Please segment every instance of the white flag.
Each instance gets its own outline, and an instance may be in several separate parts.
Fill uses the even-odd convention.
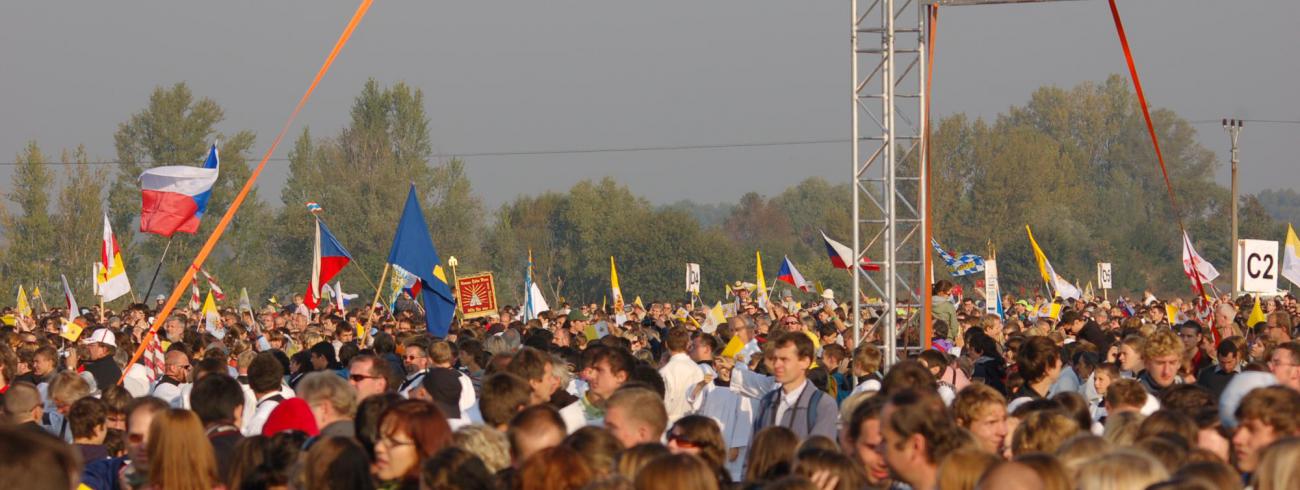
[[[1288,223],[1288,229],[1282,261],[1281,275],[1290,281],[1294,284],[1300,285],[1300,238],[1298,238],[1293,228]]]
[[[538,313],[550,310],[549,306],[538,285],[534,281],[531,285],[529,293],[529,303],[531,306],[531,312],[534,316]]]
[[[1213,265],[1208,262],[1196,252],[1188,235],[1184,231],[1182,255],[1182,259],[1185,275],[1190,278],[1193,278],[1194,270],[1199,276],[1200,282],[1205,283],[1211,282],[1220,275]]]

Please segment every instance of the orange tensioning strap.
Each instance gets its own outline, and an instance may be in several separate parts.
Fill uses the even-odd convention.
[[[363,0],[360,4],[325,60],[272,143],[205,243],[192,263],[185,271],[161,311],[157,314],[154,323],[144,337],[127,365],[129,367],[137,362],[162,324],[170,314],[186,288],[215,246],[257,180],[266,164],[309,99],[319,83],[328,71],[341,50],[347,43],[357,26],[372,4],[373,0]],[[125,373],[117,382],[121,384],[125,377]]]
[[[1142,87],[1125,31],[1115,0],[1108,0],[1119,39],[1143,114],[1146,124],[1168,192],[1179,229],[1187,236],[1180,209],[1169,176]],[[1199,274],[1195,256],[1191,255],[1193,273],[1189,275],[1193,281],[1196,290],[1202,301],[1205,295],[1205,289]]]
[[[925,209],[926,215],[923,242],[923,248],[928,247],[932,237],[931,203],[930,184],[932,178],[930,144],[932,130],[930,120],[930,108],[932,100],[932,86],[935,44],[939,4],[932,4],[927,9],[927,47],[925,97],[924,117],[926,131],[924,135],[925,159],[923,163],[925,167]],[[922,349],[928,349],[932,342],[933,333],[931,326],[933,320],[930,299],[932,294],[933,280],[931,273],[932,256],[929,250],[924,250],[922,272],[924,278],[922,299],[923,311],[922,326],[923,338]]]

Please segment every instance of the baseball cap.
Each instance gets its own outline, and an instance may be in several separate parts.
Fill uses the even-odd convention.
[[[98,343],[116,347],[116,340],[115,335],[109,328],[101,328],[96,330],[87,338],[82,342],[85,344]]]

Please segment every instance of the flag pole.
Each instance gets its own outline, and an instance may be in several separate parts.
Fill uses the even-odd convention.
[[[169,237],[163,252],[159,260],[146,292],[145,297],[147,302],[152,292],[152,289],[159,274],[162,266],[165,260],[165,258],[169,250],[173,237]],[[134,294],[133,299],[134,301]]]
[[[369,341],[371,325],[374,317],[374,312],[375,306],[379,299],[382,292],[382,286],[376,288],[376,292],[372,301],[369,306],[363,335],[363,339],[362,345]],[[386,260],[379,282],[382,285],[387,276],[390,266],[390,265]]]

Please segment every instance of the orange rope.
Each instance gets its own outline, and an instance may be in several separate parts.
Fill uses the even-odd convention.
[[[931,134],[930,115],[935,43],[939,4],[932,4],[927,9],[927,56],[924,117],[926,132],[923,136],[925,148],[924,173],[926,177],[923,183],[925,190],[925,224],[922,248],[923,254],[923,293],[922,298],[923,318],[921,328],[923,335],[921,350],[928,349],[932,342],[932,309],[931,300],[933,284],[933,278],[931,274],[932,255],[929,249],[932,237],[932,218],[930,184],[932,178],[930,146]],[[957,339],[950,339],[955,343]]]
[[[268,161],[326,73],[327,73],[341,50],[347,43],[355,29],[370,7],[374,0],[363,0],[360,4],[310,84],[263,157],[229,207],[191,264],[185,271],[162,309],[157,315],[152,326],[133,355],[128,367],[136,363],[144,352],[159,328],[170,314],[188,286],[215,246],[250,191],[253,187]],[[125,379],[125,372],[117,383],[119,384]]]
[[[1170,180],[1146,99],[1142,87],[1119,11],[1115,0],[1109,0],[1109,5],[1121,45],[1142,111],[1145,121],[1159,164],[1179,229],[1184,235],[1179,239],[1183,247],[1189,247],[1186,231],[1174,189]],[[1193,283],[1194,292],[1198,293],[1198,301],[1205,301],[1205,287],[1200,277],[1195,254],[1189,254],[1192,265],[1192,274],[1188,274]],[[1212,333],[1217,334],[1217,330],[1212,328]]]

